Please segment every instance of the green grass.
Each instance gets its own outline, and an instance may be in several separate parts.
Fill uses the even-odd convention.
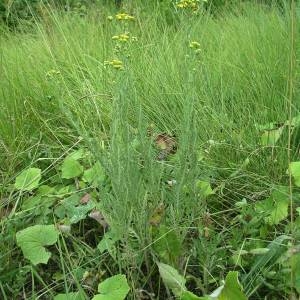
[[[289,268],[281,254],[287,249],[280,246],[270,257],[263,256],[259,262],[248,256],[238,265],[231,259],[235,251],[266,247],[282,234],[290,234],[289,216],[276,225],[268,224],[255,209],[255,203],[267,198],[280,185],[288,185],[288,128],[284,130],[275,146],[261,145],[259,125],[289,121],[288,107],[289,81],[295,80],[292,108],[293,117],[299,114],[298,72],[291,80],[290,69],[291,47],[290,10],[247,4],[216,17],[205,13],[196,15],[177,12],[172,8],[163,9],[151,5],[137,6],[127,4],[125,11],[133,14],[136,19],[132,22],[108,21],[107,16],[116,14],[113,8],[103,7],[82,17],[75,14],[61,14],[45,8],[42,21],[36,23],[33,32],[13,33],[3,29],[0,39],[0,80],[1,84],[0,105],[0,192],[4,216],[1,221],[0,298],[29,299],[50,299],[59,292],[78,290],[82,285],[87,295],[95,294],[95,285],[104,278],[120,273],[126,274],[131,290],[129,299],[139,299],[140,289],[155,294],[156,300],[169,297],[160,281],[155,261],[164,261],[197,280],[190,279],[190,287],[199,295],[212,292],[230,270],[237,269],[248,294],[257,299],[288,299],[295,291],[285,270]],[[88,219],[74,225],[74,234],[59,238],[58,245],[52,247],[53,256],[49,265],[33,267],[23,257],[15,242],[16,231],[38,223],[64,222],[56,216],[36,221],[34,211],[24,211],[21,204],[31,195],[13,190],[12,185],[20,171],[30,166],[41,168],[43,172],[43,183],[50,185],[59,181],[63,186],[71,183],[57,178],[63,158],[74,149],[87,148],[92,154],[91,161],[99,159],[105,171],[105,182],[94,192],[99,207],[110,225],[121,237],[116,246],[114,256],[106,252],[100,254],[96,247],[104,233],[97,223]],[[178,145],[177,154],[170,154],[167,160],[157,161],[154,136],[163,132],[173,135]],[[117,54],[114,50],[116,43],[111,37],[126,32],[138,39],[123,45]],[[162,251],[159,243],[166,230],[172,232],[171,240],[178,240],[172,251]],[[148,223],[160,203],[164,203],[165,214],[158,228]],[[299,161],[299,134],[295,128],[292,137],[292,161]],[[207,196],[200,193],[195,184],[197,180],[209,182],[215,194]],[[118,58],[124,63],[124,70],[117,70],[103,62]],[[188,46],[192,40],[199,42],[201,50],[197,52]],[[247,199],[247,207],[242,211],[235,205],[243,199]],[[269,278],[266,272],[277,271],[277,276]],[[86,280],[81,282],[84,271],[89,272]],[[176,180],[176,185],[167,184],[171,180]],[[299,202],[296,188],[295,205]],[[15,213],[7,213],[14,206]],[[252,221],[246,220],[249,213]]]

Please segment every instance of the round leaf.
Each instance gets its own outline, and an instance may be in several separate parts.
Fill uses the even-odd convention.
[[[38,187],[40,179],[41,179],[41,170],[37,168],[30,168],[26,170],[25,170],[18,176],[17,177],[15,183],[15,188],[19,190],[28,191],[30,191]]]
[[[130,289],[127,282],[126,277],[125,275],[118,274],[107,279],[98,285],[98,290],[100,294],[96,295],[91,299],[94,300],[124,300]]]
[[[27,228],[18,232],[17,232],[16,236],[17,244],[22,250],[24,256],[31,261],[32,264],[36,265],[40,263],[47,263],[51,255],[51,253],[46,250],[44,246],[51,245],[57,242],[58,236],[58,232],[54,225],[36,225]]]
[[[62,167],[62,178],[67,179],[78,177],[82,174],[83,170],[83,166],[76,160],[72,158],[68,158],[64,160]]]

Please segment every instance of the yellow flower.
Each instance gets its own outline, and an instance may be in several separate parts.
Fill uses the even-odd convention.
[[[200,43],[196,41],[192,41],[191,43],[190,41],[189,47],[193,49],[199,49],[201,45],[200,44]]]
[[[111,65],[113,68],[118,69],[124,69],[124,67],[123,62],[117,59],[114,59],[110,61],[104,61],[104,66]]]
[[[108,15],[107,20],[112,21],[113,19],[113,17],[111,16],[109,16]]]
[[[127,42],[129,38],[129,35],[125,33],[124,34],[120,34],[119,37],[119,41]]]
[[[114,59],[114,60],[111,61],[111,66],[112,64],[113,68],[118,69],[122,69],[124,68],[123,63],[122,61]]]
[[[191,8],[193,10],[197,10],[198,6],[198,1],[196,0],[182,0],[178,2],[176,6],[179,8],[183,8],[181,9],[187,8]]]
[[[118,35],[116,35],[112,37],[113,40],[117,40],[121,42],[127,42],[129,39],[129,33],[128,32]]]
[[[126,13],[117,13],[119,14],[115,14],[117,15],[115,16],[117,20],[128,20],[132,21],[136,19],[132,16]]]

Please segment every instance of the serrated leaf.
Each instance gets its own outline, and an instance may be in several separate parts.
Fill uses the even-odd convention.
[[[170,266],[166,264],[157,262],[157,266],[158,265],[160,275],[163,281],[166,286],[167,287],[172,290],[173,294],[177,297],[180,297],[182,293],[186,290],[185,285],[186,280],[183,276],[179,274],[177,270]]]
[[[232,271],[227,274],[225,281],[225,284],[217,289],[217,290],[209,296],[217,300],[247,300],[247,298],[244,293],[243,294],[242,288],[238,280],[238,272]]]
[[[40,263],[46,264],[51,256],[51,253],[46,250],[44,246],[52,245],[56,243],[58,238],[58,232],[54,225],[35,225],[22,230],[17,232],[16,236],[17,244],[22,250],[24,257],[30,260],[32,264],[36,265]]]
[[[300,187],[300,161],[296,161],[298,162],[291,162],[289,166],[289,170],[294,179],[294,182],[297,187]]]
[[[97,187],[98,186],[103,182],[105,174],[101,165],[100,162],[96,162],[90,169],[84,171],[84,173],[82,179],[86,182],[93,186]]]
[[[68,158],[66,159],[65,159],[62,165],[62,178],[67,179],[71,179],[77,177],[78,177],[82,174],[83,170],[83,166],[76,160],[72,158]]]
[[[102,282],[98,285],[98,292],[101,294],[96,295],[91,299],[93,300],[124,300],[129,292],[130,288],[127,282],[126,276],[121,274],[119,274],[109,278]]]
[[[25,170],[16,178],[15,185],[14,185],[16,189],[26,191],[30,191],[38,187],[40,179],[41,179],[41,170],[38,168],[30,168],[26,170]]]
[[[67,294],[59,294],[54,297],[54,300],[85,300],[85,297],[79,292],[71,292]]]

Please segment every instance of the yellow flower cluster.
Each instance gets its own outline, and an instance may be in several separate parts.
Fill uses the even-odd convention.
[[[119,14],[115,14],[117,15],[115,16],[117,20],[127,20],[132,21],[136,19],[132,16],[126,13],[117,13]]]
[[[124,67],[123,62],[117,59],[114,59],[110,61],[104,61],[104,63],[105,67],[107,65],[109,65],[116,69],[124,69]]]
[[[198,1],[196,0],[182,0],[178,2],[176,6],[179,8],[183,8],[181,9],[187,8],[191,8],[193,10],[197,10],[198,6]]]
[[[129,39],[129,33],[127,32],[125,33],[113,36],[112,39],[115,40],[122,42],[127,42]]]
[[[125,33],[117,35],[115,35],[112,37],[112,41],[113,40],[121,42],[125,42],[129,41],[130,37],[129,32],[125,32]],[[132,42],[136,42],[137,41],[137,37],[136,36],[132,36],[131,39]]]
[[[201,45],[199,45],[201,44],[196,41],[191,41],[193,42],[190,42],[189,46],[191,49],[195,49],[195,50],[200,48]]]

